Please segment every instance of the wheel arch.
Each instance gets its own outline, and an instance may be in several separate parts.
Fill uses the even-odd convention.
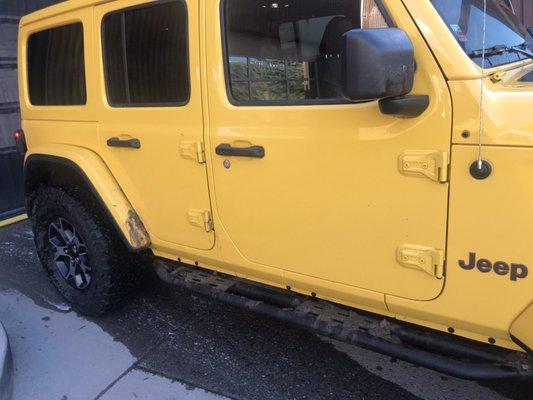
[[[91,150],[63,145],[59,145],[52,148],[35,149],[27,155],[24,164],[24,187],[27,213],[31,218],[33,203],[39,190],[44,186],[54,186],[69,189],[74,188],[78,191],[83,191],[94,199],[103,213],[112,224],[128,249],[135,252],[147,249],[151,243],[149,235],[143,223],[102,159]]]

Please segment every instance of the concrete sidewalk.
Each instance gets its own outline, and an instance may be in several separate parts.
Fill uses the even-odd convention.
[[[13,371],[12,358],[9,340],[4,328],[0,321],[0,399],[5,400],[11,399],[13,378]]]
[[[169,400],[192,399],[282,400],[286,399],[347,400],[351,399],[380,400],[477,400],[532,400],[533,385],[518,382],[476,382],[460,380],[358,348],[322,338],[302,330],[182,291],[166,287],[154,280],[130,305],[104,318],[87,318],[76,314],[62,300],[49,282],[36,256],[29,222],[22,222],[0,230],[0,316],[10,337],[14,363],[14,400],[50,400],[95,399],[118,400],[140,399]]]
[[[133,356],[127,348],[104,331],[96,324],[78,316],[62,303],[50,304],[50,308],[40,307],[27,297],[14,290],[0,291],[0,315],[6,322],[6,328],[10,333],[15,361],[14,387],[13,400],[44,399],[104,399],[109,400],[132,399],[183,399],[210,400],[223,399],[221,397],[145,371],[138,369],[139,359]]]

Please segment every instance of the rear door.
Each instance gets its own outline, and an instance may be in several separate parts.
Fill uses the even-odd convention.
[[[120,0],[106,3],[95,8],[95,20],[102,39],[95,58],[100,60],[99,73],[102,78],[103,105],[99,114],[99,137],[101,154],[145,224],[153,240],[161,244],[177,244],[200,249],[210,249],[214,243],[214,235],[211,229],[210,210],[205,163],[203,156],[203,129],[199,71],[198,2],[181,0],[148,2],[136,0]]]
[[[345,31],[363,26],[383,27],[387,19],[374,4],[368,13],[369,2],[356,0],[308,0],[259,4],[245,0],[225,0],[220,7],[208,7],[207,32],[210,125],[210,151],[214,154],[213,169],[217,209],[224,228],[244,256],[250,261],[284,269],[286,283],[294,287],[328,286],[334,283],[420,300],[434,299],[442,291],[447,210],[448,185],[446,176],[451,124],[451,102],[444,77],[400,0],[384,1],[394,24],[406,30],[414,44],[417,69],[413,95],[429,95],[430,107],[418,118],[399,118],[381,113],[377,101],[353,104],[344,101],[340,92],[340,40]]]

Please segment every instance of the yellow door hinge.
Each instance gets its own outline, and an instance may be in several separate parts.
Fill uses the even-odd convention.
[[[207,210],[191,209],[188,212],[188,219],[190,224],[204,229],[207,233],[213,230],[213,222],[211,212]]]
[[[399,165],[399,169],[402,174],[409,176],[424,176],[436,182],[444,183],[448,181],[448,153],[435,150],[408,150],[401,154],[398,161]]]
[[[205,156],[205,152],[204,147],[202,142],[196,141],[181,141],[179,145],[180,155],[185,158],[195,160],[199,163],[205,163],[206,161]]]
[[[397,250],[397,260],[399,264],[407,268],[418,269],[427,273],[439,279],[441,279],[444,275],[445,256],[443,250],[428,247],[413,245],[402,245]]]

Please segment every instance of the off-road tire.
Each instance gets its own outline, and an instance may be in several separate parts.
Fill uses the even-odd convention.
[[[118,236],[114,228],[90,197],[78,192],[70,193],[57,187],[48,187],[40,190],[33,203],[31,220],[38,256],[50,279],[58,291],[72,306],[74,310],[89,316],[101,316],[125,304],[139,288],[143,275],[142,259],[129,252]],[[69,221],[83,239],[89,264],[91,269],[90,284],[82,290],[70,285],[60,272],[54,260],[55,250],[49,240],[49,226],[60,218]]]

